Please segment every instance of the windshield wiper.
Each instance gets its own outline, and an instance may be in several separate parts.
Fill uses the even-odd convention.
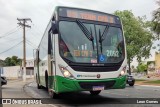
[[[94,40],[93,36],[92,36],[93,40],[92,41],[92,45],[94,51]],[[91,34],[92,35],[92,30],[90,26],[90,30]]]
[[[100,28],[99,31],[99,36],[100,48],[102,54],[102,41],[101,36],[102,38]]]
[[[93,41],[94,38],[93,37],[86,27],[85,27],[81,21],[77,19],[76,21],[78,25],[83,32],[90,41]]]
[[[105,38],[108,32],[108,28],[110,27],[106,26],[104,31],[102,35],[101,36],[101,32],[99,28],[99,39],[101,54],[102,52],[102,43],[104,39],[105,41]]]
[[[100,28],[99,31],[99,43],[102,43],[103,41],[103,39],[104,41],[108,32],[109,26],[106,26],[104,31],[102,35],[101,36]]]
[[[90,33],[88,30],[83,24],[80,20],[77,19],[76,22],[85,35],[91,42],[92,40],[93,51],[94,49],[94,41],[93,43],[94,39],[92,35],[92,31],[90,27]]]

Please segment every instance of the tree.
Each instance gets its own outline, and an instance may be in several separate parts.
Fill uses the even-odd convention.
[[[5,64],[4,60],[1,60],[0,58],[0,67],[6,66],[5,65]]]
[[[131,11],[125,10],[123,11],[117,11],[116,10],[115,15],[117,15],[121,18],[123,26],[125,39],[126,39],[127,49],[127,53],[129,69],[129,74],[131,74],[130,69],[130,64],[135,56],[136,57],[137,57],[138,62],[141,62],[141,58],[144,57],[144,58],[148,58],[150,54],[150,50],[152,45],[152,41],[153,37],[151,32],[148,29],[147,22],[145,17],[135,17],[133,13]]]
[[[153,18],[152,23],[153,21],[152,25],[152,29],[156,34],[156,39],[158,39],[159,41],[160,37],[160,0],[158,0],[157,3],[159,7],[158,6],[158,10],[157,8],[153,13]]]
[[[147,70],[147,64],[140,63],[137,67],[138,72],[146,72]]]
[[[17,56],[12,56],[11,61],[12,64],[15,65],[20,65],[21,61]]]
[[[13,57],[8,57],[4,60],[5,64],[5,66],[14,66],[22,64],[21,63],[21,59],[16,56],[11,56]]]
[[[5,66],[12,66],[11,62],[11,58],[9,57],[8,57],[3,61],[5,62]]]
[[[155,10],[153,12],[153,19],[150,23],[151,29],[154,33],[155,36],[154,40],[159,40],[160,38],[160,0],[155,3],[157,3],[159,7]],[[155,49],[160,52],[160,44],[157,44],[157,46],[154,46],[153,49]]]

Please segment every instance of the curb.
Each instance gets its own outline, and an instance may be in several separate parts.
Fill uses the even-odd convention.
[[[30,82],[25,84],[24,84],[22,88],[23,92],[28,96],[31,98],[35,98],[33,97],[29,94],[27,93],[25,89],[29,84],[33,83],[34,82]]]
[[[139,86],[152,87],[160,87],[160,86],[152,85],[145,85],[135,84],[135,86]]]
[[[34,81],[27,83],[23,86],[23,90],[25,94],[31,98],[36,99],[42,99],[40,98],[36,98],[31,95],[33,93],[29,93],[26,91],[26,87],[33,83]],[[44,104],[44,107],[60,107],[62,106],[58,106],[53,104]],[[43,106],[42,105],[42,107],[43,107]]]

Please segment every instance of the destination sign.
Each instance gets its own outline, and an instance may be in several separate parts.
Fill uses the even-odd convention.
[[[95,11],[81,9],[67,8],[61,7],[63,8],[59,8],[59,16],[64,17],[76,18],[81,19],[90,20],[103,22],[112,23],[118,23],[120,22],[118,17],[117,17],[113,15],[103,13]]]

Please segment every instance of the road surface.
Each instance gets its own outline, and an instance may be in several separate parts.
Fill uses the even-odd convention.
[[[129,107],[160,107],[160,104],[128,104],[122,105],[126,100],[129,101],[134,102],[130,100],[135,100],[135,102],[142,98],[143,100],[149,98],[153,98],[148,100],[153,100],[157,98],[160,98],[160,87],[150,86],[139,86],[137,85],[133,87],[131,87],[127,85],[125,89],[119,89],[105,90],[101,92],[99,96],[91,96],[89,92],[86,91],[82,92],[77,92],[61,94],[59,98],[60,99],[52,99],[50,98],[46,89],[37,89],[36,87],[36,83],[34,82],[31,83],[25,86],[25,90],[27,94],[28,93],[29,96],[35,98],[47,98],[47,103],[51,103],[52,105],[63,106],[71,106],[93,107],[104,107],[106,106],[119,107],[120,105],[124,107],[124,106]],[[131,99],[132,98],[134,99]]]
[[[86,92],[78,92],[61,94],[59,98],[60,99],[52,99],[50,98],[46,89],[37,89],[34,80],[29,80],[26,82],[21,81],[23,80],[16,80],[14,81],[8,81],[8,84],[3,86],[2,89],[2,97],[5,98],[35,98],[42,99],[46,103],[48,104],[36,105],[3,105],[3,107],[76,107],[107,107],[121,107],[119,106],[126,107],[160,107],[160,104],[122,104],[126,101],[131,101],[131,100],[131,98],[136,98],[137,101],[137,99],[142,98],[160,98],[160,87],[139,86],[130,87],[128,85],[125,89],[121,89],[115,90],[116,89],[109,90],[105,90],[101,92],[99,96],[91,96],[89,92],[85,91]],[[132,100],[136,100],[135,99],[133,99]]]

